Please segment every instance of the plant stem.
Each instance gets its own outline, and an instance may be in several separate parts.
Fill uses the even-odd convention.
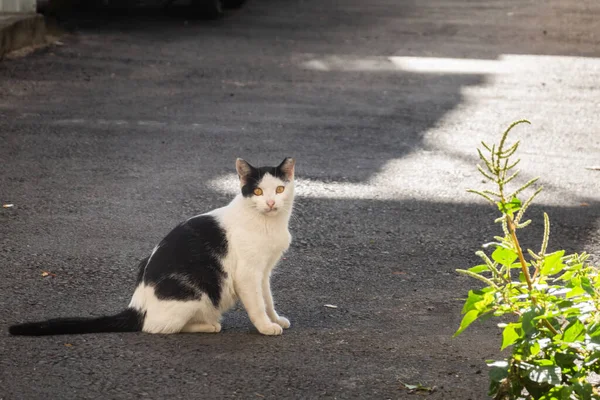
[[[516,228],[513,220],[510,215],[506,215],[507,225],[517,251],[518,256],[521,264],[522,271],[525,277],[529,290],[532,290],[532,282],[531,277],[528,270],[525,259],[516,234]]]
[[[550,323],[547,319],[544,319],[542,320],[544,324],[554,335],[558,335],[559,333]]]
[[[531,277],[521,248],[518,239],[516,235],[516,230],[514,222],[511,216],[507,214],[506,217],[508,228],[516,248],[519,259],[523,273],[530,291],[533,289]],[[554,335],[558,335],[559,333],[545,317],[542,321],[543,323]],[[533,303],[535,303],[535,298],[531,297]]]

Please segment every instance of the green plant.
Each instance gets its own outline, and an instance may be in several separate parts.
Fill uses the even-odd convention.
[[[474,320],[505,316],[498,326],[503,329],[501,350],[510,349],[510,357],[501,361],[488,361],[490,382],[489,395],[496,399],[600,399],[600,390],[593,385],[594,374],[600,373],[600,279],[599,270],[588,263],[588,253],[565,254],[564,249],[548,253],[550,225],[548,215],[544,213],[544,235],[539,252],[522,250],[517,233],[532,221],[523,221],[524,212],[543,188],[534,191],[524,202],[518,197],[535,186],[537,177],[512,191],[507,190],[509,185],[520,173],[514,170],[520,160],[511,161],[519,146],[519,142],[507,146],[507,135],[515,125],[529,121],[522,120],[514,123],[505,131],[497,145],[490,146],[482,142],[483,149],[477,149],[483,165],[478,166],[480,173],[495,186],[496,190],[469,190],[497,207],[501,215],[495,222],[501,224],[504,236],[496,236],[494,241],[482,247],[491,251],[490,256],[483,250],[476,253],[484,263],[458,272],[484,282],[484,288],[469,291],[462,310],[462,321],[454,336],[460,335]]]

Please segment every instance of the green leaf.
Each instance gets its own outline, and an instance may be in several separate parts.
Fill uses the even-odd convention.
[[[555,356],[556,364],[562,368],[571,368],[575,365],[574,362],[577,358],[576,354],[556,352]]]
[[[557,366],[535,366],[530,369],[528,374],[529,378],[534,382],[539,383],[547,383],[551,385],[557,385],[561,383],[562,376],[561,372],[561,368]]]
[[[596,370],[597,370],[600,365],[600,350],[597,349],[597,347],[596,347],[596,351],[594,352],[584,359],[583,364],[586,367],[595,366]]]
[[[507,214],[511,215],[511,216],[521,208],[522,204],[522,203],[517,197],[513,197],[510,202],[505,203],[499,202],[497,204],[498,208],[503,214]]]
[[[567,298],[578,297],[587,292],[580,286],[574,286],[571,291],[570,291],[564,296]]]
[[[593,296],[596,294],[592,283],[589,278],[584,276],[584,277],[581,278],[581,286],[589,295]]]
[[[543,314],[539,308],[534,308],[522,314],[522,328],[526,335],[536,330],[536,323],[535,318]]]
[[[544,259],[543,265],[540,271],[540,275],[545,276],[553,275],[559,272],[564,268],[564,264],[561,259],[566,251],[561,250],[546,256]]]
[[[517,259],[518,255],[514,250],[503,247],[497,247],[495,251],[492,254],[492,259],[497,262],[505,266],[510,266]]]
[[[479,273],[487,271],[489,271],[489,269],[488,265],[484,264],[480,265],[479,265],[469,268],[468,271],[475,273]]]
[[[532,356],[536,356],[539,353],[541,349],[541,347],[538,341],[536,341],[530,346],[529,351]]]
[[[490,368],[489,373],[489,377],[492,382],[500,382],[504,379],[508,377],[509,366],[508,362],[504,361],[496,361],[492,363],[487,363]]]
[[[569,400],[571,394],[573,390],[567,386],[556,386],[551,388],[548,392],[542,395],[538,400]]]
[[[480,290],[470,291],[467,300],[466,300],[461,313],[465,314],[472,310],[477,310],[481,314],[486,313],[491,310],[490,306],[494,301],[494,290],[489,287]]]
[[[523,271],[520,271],[519,274],[519,281],[522,283],[526,283],[527,281],[524,274],[523,275]]]
[[[477,310],[471,310],[465,314],[462,320],[459,328],[455,334],[452,336],[454,337],[458,336],[461,333],[473,322],[476,320],[479,315],[479,311]]]
[[[532,361],[535,365],[540,366],[552,366],[555,364],[554,361],[547,359],[536,359]]]
[[[480,291],[476,291],[470,290],[468,294],[468,297],[465,303],[461,312],[463,314],[476,309],[476,304],[482,300],[483,300],[484,296],[484,294]]]
[[[564,301],[559,301],[555,303],[558,308],[562,310],[565,310],[570,308],[573,307],[574,302],[569,300],[562,300]],[[571,290],[570,290],[566,292],[569,293],[570,293]]]
[[[521,269],[522,267],[521,263],[519,262],[517,262],[510,265],[510,269]],[[530,263],[526,263],[527,268],[528,267],[532,265]]]
[[[502,344],[501,351],[507,347],[515,343],[521,336],[522,332],[521,323],[510,323],[506,325],[503,331],[503,339]]]
[[[488,396],[490,396],[492,398],[496,398],[497,395],[500,388],[501,388],[501,384],[490,379],[490,383],[488,391]]]
[[[526,400],[533,399],[538,399],[542,397],[551,387],[546,383],[539,383],[532,381],[529,379],[523,379],[525,387],[530,395]],[[523,400],[527,398],[519,396],[513,398],[515,399]]]
[[[588,332],[593,343],[600,344],[600,323],[595,323],[589,328]]]
[[[562,275],[557,278],[559,280],[566,281],[564,282],[569,282],[575,274],[575,271],[571,270],[570,270],[568,271],[567,271]]]
[[[563,335],[563,341],[570,343],[574,342],[583,338],[585,334],[585,327],[583,323],[578,319],[576,319],[568,325],[565,329]]]
[[[593,386],[589,383],[580,383],[578,382],[573,384],[573,388],[578,396],[577,398],[583,400],[591,400],[593,395]]]

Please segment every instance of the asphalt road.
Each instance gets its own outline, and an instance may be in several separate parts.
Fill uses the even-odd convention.
[[[415,397],[399,387],[401,381],[437,387],[430,399],[483,399],[487,389],[486,359],[499,357],[500,335],[493,322],[474,325],[456,340],[451,338],[460,321],[461,297],[478,284],[453,272],[479,262],[473,253],[499,231],[492,223],[496,212],[464,190],[483,185],[476,171],[476,145],[481,139],[492,140],[512,121],[527,117],[533,124],[516,128],[513,136],[522,140],[523,179],[539,175],[546,189],[529,215],[534,220],[524,244],[535,246],[541,236],[541,211],[548,211],[554,228],[550,247],[600,254],[600,171],[586,168],[600,165],[600,7],[596,1],[398,1],[250,0],[245,7],[216,22],[187,19],[185,10],[174,15],[72,16],[66,22],[75,30],[56,45],[23,58],[0,61],[0,203],[15,205],[0,211],[0,399],[271,398],[403,399]],[[297,159],[298,197],[292,227],[294,241],[273,282],[277,308],[293,322],[281,338],[259,336],[241,308],[226,315],[221,334],[158,336],[143,334],[108,334],[35,338],[9,337],[5,328],[14,322],[51,317],[113,313],[128,303],[136,275],[135,266],[171,228],[185,218],[225,204],[231,197],[234,162],[239,155],[256,164],[272,164],[290,155]]]

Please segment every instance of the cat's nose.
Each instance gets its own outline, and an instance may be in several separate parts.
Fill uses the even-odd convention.
[[[268,199],[267,204],[269,207],[269,208],[273,208],[275,204],[275,201],[273,200],[269,200]]]

